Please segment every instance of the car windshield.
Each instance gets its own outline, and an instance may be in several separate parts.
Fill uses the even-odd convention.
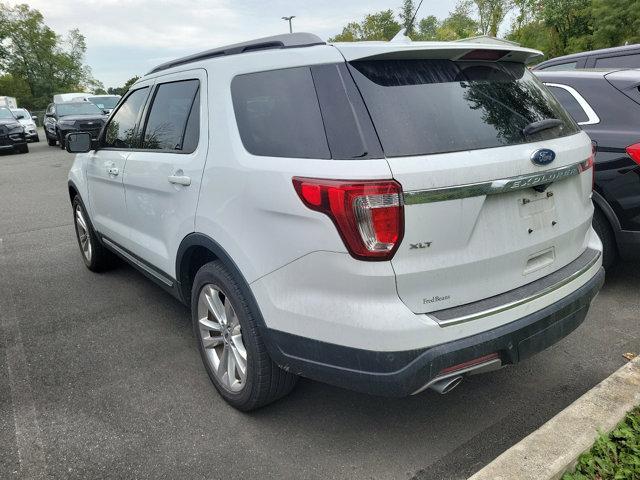
[[[12,110],[11,110],[16,118],[20,115],[22,115],[24,118],[20,120],[28,120],[30,119],[30,115],[29,112],[24,109],[14,109]]]
[[[88,100],[97,106],[102,109],[113,109],[116,105],[119,100],[119,97],[114,96],[112,97],[88,97]]]
[[[550,139],[573,134],[580,130],[555,99],[528,70],[523,64],[504,62],[458,62],[447,60],[365,60],[350,62],[351,71],[369,109],[386,155],[392,157],[430,154],[495,147]],[[525,134],[525,127],[545,120],[556,120],[553,128],[539,129],[533,134]]]
[[[14,115],[12,113],[8,108],[0,107],[0,119],[15,119]]]
[[[79,102],[75,103],[61,103],[56,105],[58,116],[60,117],[72,115],[102,115],[103,112],[97,106],[90,102]]]

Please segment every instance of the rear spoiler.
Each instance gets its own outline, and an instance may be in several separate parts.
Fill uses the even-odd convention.
[[[347,61],[367,59],[440,59],[477,61],[477,60],[500,61],[527,63],[538,61],[543,57],[543,52],[518,46],[509,42],[497,42],[492,44],[477,42],[413,42],[409,43],[393,42],[345,42],[330,44],[338,49]]]

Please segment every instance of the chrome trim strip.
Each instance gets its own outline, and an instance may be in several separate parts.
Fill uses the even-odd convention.
[[[136,258],[110,240],[102,236],[102,242],[110,248],[114,250],[123,257],[127,260],[146,272],[151,275],[158,280],[169,287],[173,287],[173,281],[172,281],[163,275],[155,271],[141,261]]]
[[[454,318],[447,320],[435,320],[441,327],[446,327],[482,318],[500,313],[504,311],[512,309],[551,293],[573,281],[584,274],[598,262],[602,254],[599,252],[592,260],[579,270],[558,282],[524,298],[482,311],[460,317]],[[424,314],[429,316],[429,313]]]
[[[459,376],[466,374],[483,373],[499,369],[502,365],[501,359],[498,358],[482,363],[476,365],[440,376],[438,376],[432,379],[426,384],[411,394],[414,395],[421,393],[435,383],[448,378]]]
[[[456,186],[419,190],[408,191],[403,193],[405,205],[423,204],[479,196],[492,195],[529,188],[558,181],[581,173],[580,166],[583,162],[577,163],[538,173],[534,173],[490,181]]]

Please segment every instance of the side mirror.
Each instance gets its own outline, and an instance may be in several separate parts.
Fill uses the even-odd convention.
[[[46,114],[45,112],[45,117],[49,118],[55,116],[52,113],[48,112]]]
[[[78,132],[76,133],[68,133],[65,138],[65,143],[67,152],[72,153],[86,153],[92,149],[92,143],[90,134],[87,132]]]
[[[103,114],[107,115],[111,112],[107,109],[102,109]]]
[[[37,122],[38,121],[38,117],[35,115],[34,115],[31,117],[34,122]]]

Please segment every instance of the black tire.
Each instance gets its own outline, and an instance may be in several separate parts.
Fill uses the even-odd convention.
[[[113,268],[117,263],[117,257],[105,248],[99,240],[91,223],[88,215],[78,195],[76,195],[72,203],[74,226],[79,247],[82,258],[87,268],[94,272],[101,272]],[[90,254],[86,256],[81,238],[81,229],[78,222],[77,215],[77,209],[80,209],[87,227],[87,237],[90,247]]]
[[[65,148],[64,138],[62,136],[58,131],[57,138],[58,136],[58,141],[60,148],[64,150]]]
[[[610,268],[615,264],[618,254],[615,240],[615,236],[609,222],[604,214],[600,209],[596,207],[594,213],[592,225],[601,240],[603,245],[603,265],[606,269]]]
[[[57,142],[58,141],[54,138],[47,137],[47,141],[49,146],[56,146]]]
[[[203,265],[195,276],[191,297],[192,320],[194,332],[205,368],[212,382],[224,400],[236,409],[247,412],[264,406],[287,395],[294,387],[297,381],[297,376],[285,371],[275,364],[268,354],[253,312],[236,281],[219,260]],[[213,366],[206,355],[201,332],[199,327],[198,306],[200,294],[204,288],[213,284],[224,296],[224,301],[230,300],[241,328],[242,341],[246,350],[246,377],[241,390],[234,392],[225,387],[214,373]]]
[[[36,143],[40,141],[39,136],[40,135],[36,135],[33,140],[34,143]]]
[[[28,144],[25,143],[25,144],[17,146],[16,148],[16,152],[22,154],[29,153],[29,149]]]

